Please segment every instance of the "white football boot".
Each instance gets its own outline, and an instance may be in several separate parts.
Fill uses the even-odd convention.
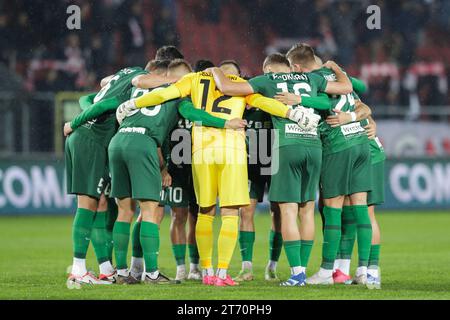
[[[100,280],[93,275],[92,273],[88,272],[82,276],[78,276],[76,275],[70,274],[68,279],[66,283],[68,289],[79,289],[84,285],[110,285],[113,283],[109,281]]]
[[[202,280],[202,274],[200,270],[198,269],[191,269],[188,275],[188,280],[194,280],[198,281]]]
[[[177,266],[177,268],[175,280],[183,281],[187,279],[186,268],[181,267]]]
[[[130,272],[131,276],[135,278],[136,279],[140,279],[142,278],[142,274],[144,271],[144,262],[143,258],[140,258],[132,257],[131,262]]]
[[[306,284],[311,285],[333,285],[334,283],[334,281],[332,275],[328,276],[324,276],[319,270],[317,273],[306,279]]]
[[[361,274],[359,275],[355,275],[355,276],[352,281],[352,284],[357,285],[366,285],[367,283],[367,274]]]
[[[377,270],[374,275],[372,271],[371,273],[371,269],[368,269],[367,277],[367,281],[366,285],[368,289],[375,289],[380,290],[381,288],[381,276],[380,269],[378,266],[378,270]]]

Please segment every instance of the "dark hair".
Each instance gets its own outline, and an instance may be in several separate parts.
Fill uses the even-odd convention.
[[[208,68],[214,67],[215,66],[214,63],[209,60],[205,60],[201,59],[196,62],[194,66],[194,71],[197,72],[203,71]]]
[[[169,65],[168,64],[168,69],[174,69],[179,67],[182,66],[189,70],[191,72],[192,72],[192,68],[191,66],[186,60],[182,59],[176,59],[172,61],[171,61]]]
[[[285,55],[284,55],[280,53],[275,53],[268,55],[265,59],[263,64],[263,68],[266,68],[267,65],[276,64],[283,64],[287,66],[288,67],[290,67],[290,64]]]
[[[290,61],[296,63],[296,64],[307,65],[311,63],[315,62],[315,53],[312,47],[309,45],[305,43],[300,43],[295,45],[287,52],[286,56],[289,60]]]
[[[174,46],[163,46],[158,49],[155,56],[155,60],[169,60],[171,61],[175,59],[184,59],[184,57],[182,53]]]
[[[241,70],[239,65],[237,61],[236,60],[228,59],[230,60],[225,60],[220,63],[219,66],[220,67],[224,65],[230,64],[234,66],[238,71],[238,74],[241,75]]]
[[[153,60],[149,61],[145,68],[146,71],[152,72],[156,70],[159,70],[163,72],[167,71],[167,69],[170,63],[170,60]]]

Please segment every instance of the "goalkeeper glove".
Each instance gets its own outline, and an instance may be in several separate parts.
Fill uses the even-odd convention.
[[[310,131],[317,128],[319,122],[321,118],[319,115],[310,112],[305,108],[301,106],[294,109],[291,109],[291,111],[289,115],[289,119],[292,121],[296,122],[300,127],[301,128],[306,131]]]
[[[136,109],[135,102],[134,98],[125,102],[120,105],[119,106],[116,111],[116,118],[119,124],[121,124],[125,118],[129,115],[129,113],[135,109]]]

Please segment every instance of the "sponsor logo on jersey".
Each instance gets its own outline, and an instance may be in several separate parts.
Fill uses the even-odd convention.
[[[360,122],[355,122],[345,125],[341,126],[341,131],[344,136],[346,136],[358,134],[366,131],[365,130],[361,125]]]
[[[146,133],[146,129],[142,127],[129,127],[125,128],[121,128],[119,131],[119,132],[124,133],[135,133],[144,134]]]
[[[311,136],[317,136],[317,129],[307,130],[302,129],[298,124],[294,123],[288,123],[290,124],[285,124],[285,132],[286,136],[290,135]]]

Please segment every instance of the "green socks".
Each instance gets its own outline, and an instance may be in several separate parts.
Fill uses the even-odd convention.
[[[369,257],[371,249],[372,228],[368,212],[368,205],[353,205],[354,210],[355,218],[357,225],[357,238],[358,248],[359,266],[363,266],[367,267],[369,262]]]
[[[184,265],[185,263],[186,248],[186,244],[173,244],[172,247],[173,252],[176,262],[177,266],[180,265]]]
[[[142,258],[143,256],[142,247],[140,241],[141,222],[135,222],[134,226],[133,227],[131,239],[132,239],[132,256],[135,257]]]
[[[108,241],[107,237],[106,224],[107,212],[97,212],[95,216],[94,221],[92,227],[91,235],[91,239],[97,259],[98,263],[100,264],[104,262],[109,261],[108,248]]]
[[[140,238],[143,251],[146,272],[154,272],[158,270],[158,258],[160,241],[159,236],[159,229],[157,224],[152,223],[143,221],[141,223],[141,227]]]
[[[109,260],[112,262],[113,256],[113,228],[118,215],[118,208],[114,198],[108,198],[108,209],[106,219],[106,232],[108,256]]]
[[[284,244],[285,251],[289,264],[291,268],[301,266],[301,254],[300,256],[301,241],[299,240],[295,240],[293,241],[285,241]]]
[[[242,260],[243,261],[252,261],[253,253],[253,248],[255,240],[255,232],[244,231],[240,231],[239,234],[239,239],[240,249]]]
[[[322,261],[321,268],[329,270],[333,270],[334,261],[336,257],[340,242],[341,234],[341,209],[329,207],[325,206],[323,210],[324,222],[324,226],[322,254]]]
[[[127,256],[130,234],[130,223],[124,222],[116,221],[113,231],[113,235],[114,249],[117,269],[127,269]]]
[[[270,230],[269,243],[269,260],[272,261],[278,261],[282,250],[283,242],[282,235],[280,232],[276,232],[272,230]]]
[[[301,255],[301,266],[306,268],[308,264],[311,252],[313,245],[314,240],[301,240],[300,257]]]
[[[74,257],[80,259],[85,259],[87,252],[91,235],[91,232],[95,214],[96,212],[81,208],[78,208],[73,222],[72,232],[73,248]]]
[[[190,263],[195,264],[199,264],[199,256],[198,249],[196,244],[187,244],[189,253]]]
[[[369,265],[368,263],[369,268],[378,267],[379,263],[380,248],[380,244],[372,244],[371,247],[369,259]]]
[[[344,206],[342,213],[342,233],[340,243],[339,252],[336,258],[343,259],[351,259],[354,244],[356,236],[357,228],[355,216],[354,211],[354,206]]]

